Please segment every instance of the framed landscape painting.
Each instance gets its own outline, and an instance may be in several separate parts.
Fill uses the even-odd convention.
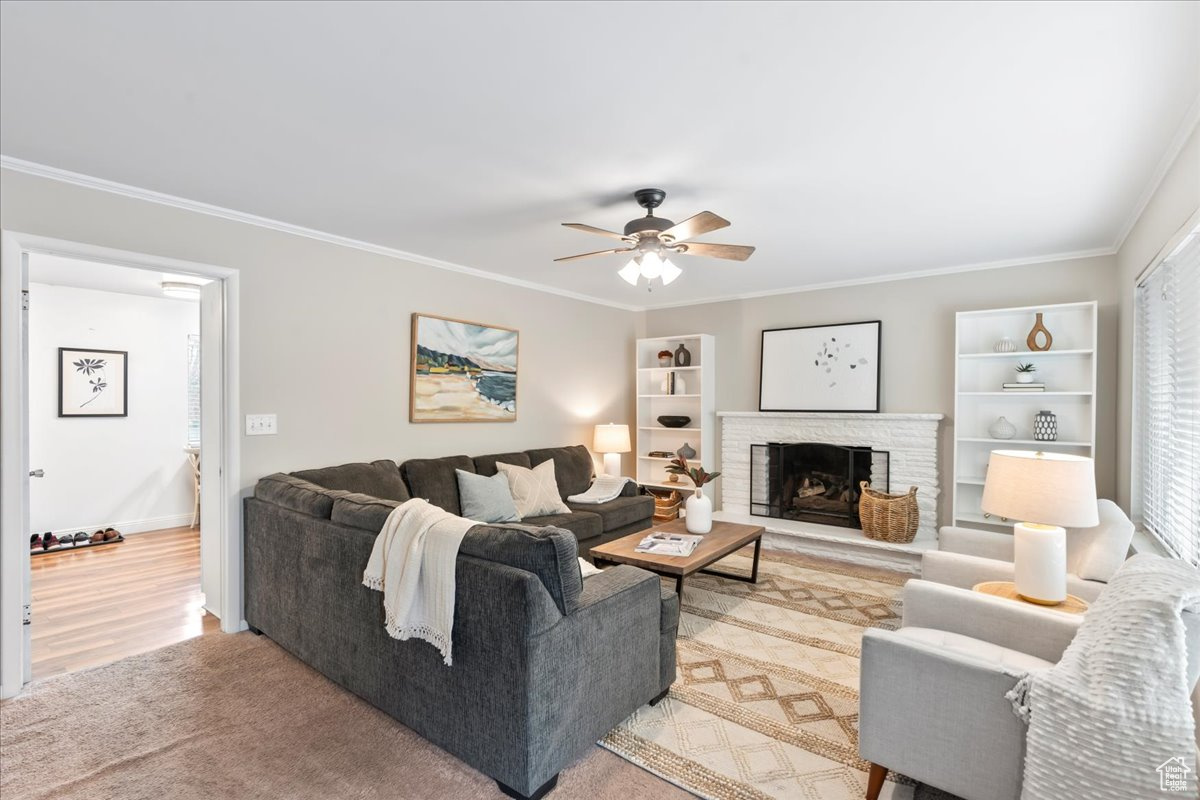
[[[760,379],[760,411],[855,412],[879,412],[881,321],[862,322],[768,330],[762,332]]]
[[[518,330],[467,321],[414,313],[412,320],[412,373],[410,377],[410,422],[509,422],[517,419]]]
[[[128,362],[128,351],[58,348],[59,399],[58,417],[102,417],[127,416]]]

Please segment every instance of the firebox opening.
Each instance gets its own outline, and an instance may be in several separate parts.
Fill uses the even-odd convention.
[[[861,481],[867,481],[872,487],[884,492],[888,491],[888,453],[866,447],[811,443],[770,443],[751,446],[751,513],[755,515],[857,528],[861,527],[858,512]]]

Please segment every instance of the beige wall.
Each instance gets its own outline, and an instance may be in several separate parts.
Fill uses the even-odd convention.
[[[591,426],[598,421],[626,421],[633,413],[630,361],[639,320],[638,314],[386,257],[275,231],[5,170],[0,181],[0,227],[15,231],[237,268],[241,278],[241,413],[278,413],[279,435],[242,439],[242,482],[245,487],[269,472],[368,459],[484,453],[591,441]],[[514,423],[409,424],[408,414],[410,314],[415,310],[520,328],[519,420]]]
[[[1117,437],[1118,445],[1118,501],[1126,510],[1130,509],[1133,383],[1134,295],[1137,278],[1167,243],[1200,208],[1200,127],[1196,127],[1117,253],[1119,310],[1119,381]]]
[[[760,331],[769,328],[882,319],[882,365],[881,412],[940,412],[948,417],[941,430],[941,525],[949,519],[952,464],[955,311],[1092,300],[1099,306],[1097,457],[1098,492],[1112,498],[1116,485],[1116,367],[1117,297],[1115,257],[1092,258],[955,274],[652,311],[647,313],[646,336],[704,332],[716,336],[718,371],[717,407],[719,411],[757,410],[758,398]]]

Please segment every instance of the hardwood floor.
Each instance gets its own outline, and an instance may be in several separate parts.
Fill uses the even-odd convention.
[[[130,535],[120,544],[33,556],[32,563],[32,676],[34,680],[109,662],[218,630],[220,621],[201,607],[199,529],[176,528]]]

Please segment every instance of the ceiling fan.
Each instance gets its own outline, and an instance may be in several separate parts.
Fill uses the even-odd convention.
[[[646,278],[649,285],[656,277],[665,285],[675,280],[683,271],[668,260],[667,256],[676,254],[699,255],[745,262],[756,249],[751,246],[734,245],[687,241],[693,238],[729,226],[728,221],[710,211],[704,211],[678,223],[665,218],[654,216],[654,209],[661,205],[666,196],[665,190],[645,187],[634,192],[634,197],[639,205],[647,210],[646,216],[626,223],[623,234],[580,223],[563,223],[564,227],[621,240],[627,246],[555,259],[556,262],[566,262],[596,256],[624,253],[632,253],[631,261],[617,273],[629,283],[636,286],[641,278]]]

